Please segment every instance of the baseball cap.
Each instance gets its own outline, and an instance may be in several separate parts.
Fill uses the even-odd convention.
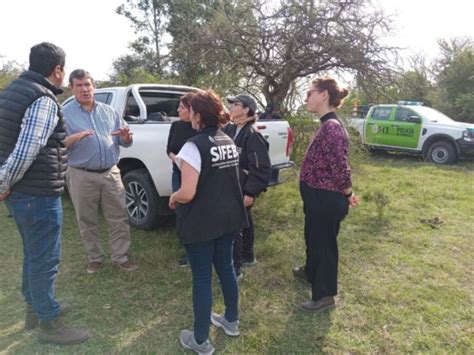
[[[257,111],[257,104],[254,98],[249,95],[245,94],[239,94],[239,95],[227,97],[227,100],[229,103],[240,102],[251,109],[254,113]]]

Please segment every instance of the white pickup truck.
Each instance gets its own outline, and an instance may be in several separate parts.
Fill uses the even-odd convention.
[[[135,84],[127,87],[113,87],[97,89],[95,93],[96,100],[110,105],[123,115],[134,134],[134,142],[132,146],[121,150],[119,165],[126,191],[126,203],[131,225],[140,229],[150,229],[158,226],[164,219],[173,213],[168,207],[168,198],[171,193],[171,186],[172,164],[166,153],[166,149],[169,130],[172,122],[179,119],[177,111],[180,97],[187,92],[199,90],[193,87],[174,85],[144,84]],[[293,142],[293,133],[287,121],[279,120],[259,120],[257,124],[262,134],[269,142],[269,152],[272,165],[272,177],[269,185],[274,185],[280,183],[280,170],[292,168],[293,164],[290,159]],[[69,99],[63,105],[68,104]]]

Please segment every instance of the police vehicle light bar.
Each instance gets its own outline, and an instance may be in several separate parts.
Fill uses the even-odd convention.
[[[424,104],[423,102],[415,101],[398,101],[397,105],[404,105],[419,106],[423,106]]]

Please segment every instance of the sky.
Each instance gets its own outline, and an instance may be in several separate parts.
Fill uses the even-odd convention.
[[[97,80],[107,80],[112,71],[112,62],[120,56],[129,52],[128,44],[136,37],[127,19],[115,13],[115,9],[126,0],[3,0],[0,6],[0,57],[0,64],[13,60],[27,67],[29,50],[33,45],[45,41],[55,43],[66,51],[66,74],[75,69],[80,68],[88,70]],[[385,40],[388,45],[407,48],[400,53],[406,58],[415,53],[425,54],[429,60],[439,55],[437,43],[437,39],[464,36],[474,37],[474,26],[472,19],[474,4],[471,0],[451,0],[447,1],[425,0],[372,0],[392,16],[396,31],[394,36]]]

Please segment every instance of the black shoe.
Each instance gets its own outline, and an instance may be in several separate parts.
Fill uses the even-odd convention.
[[[305,281],[306,283],[310,283],[308,280],[304,265],[293,269],[293,275],[298,279]]]
[[[250,267],[255,266],[257,265],[257,261],[255,257],[249,259],[243,258],[242,261],[242,267]]]
[[[186,255],[185,255],[179,259],[178,262],[178,266],[183,267],[187,267],[188,265],[188,260]]]
[[[239,282],[243,277],[243,273],[239,270],[241,269],[237,269],[236,271],[235,269],[235,273],[237,282]]]
[[[335,308],[335,301],[334,297],[330,296],[328,297],[324,297],[320,299],[317,301],[311,300],[304,302],[300,304],[300,309],[309,312],[318,312],[326,310]]]

